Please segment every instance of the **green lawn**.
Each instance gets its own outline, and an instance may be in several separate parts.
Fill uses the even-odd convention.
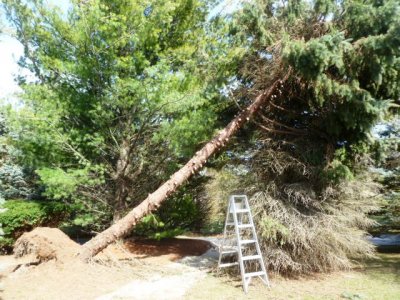
[[[248,295],[244,295],[241,289],[241,282],[235,278],[224,277],[217,277],[214,275],[208,275],[206,279],[199,282],[186,295],[187,299],[300,299],[385,299],[389,300],[400,299],[400,254],[378,254],[377,258],[365,261],[362,268],[348,272],[341,272],[325,275],[321,275],[311,278],[294,280],[271,276],[272,287],[270,290],[257,282],[260,280],[254,280],[254,284],[250,286]]]

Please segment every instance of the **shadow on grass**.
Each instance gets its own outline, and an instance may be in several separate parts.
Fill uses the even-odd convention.
[[[360,271],[367,274],[368,276],[378,280],[386,280],[388,276],[393,276],[396,280],[400,280],[400,254],[387,254],[379,253],[376,258],[366,260],[362,262],[364,266],[363,270]]]

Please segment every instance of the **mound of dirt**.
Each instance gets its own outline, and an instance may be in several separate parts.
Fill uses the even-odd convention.
[[[19,258],[26,256],[33,256],[37,262],[41,262],[56,259],[54,260],[64,261],[72,258],[80,251],[80,245],[71,240],[69,237],[60,230],[55,228],[39,227],[31,231],[23,234],[16,242],[14,246],[14,257]]]

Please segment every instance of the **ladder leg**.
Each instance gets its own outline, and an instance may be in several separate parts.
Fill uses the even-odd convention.
[[[246,295],[248,292],[248,287],[250,283],[250,278],[244,280],[243,289]]]
[[[242,257],[242,252],[240,234],[238,226],[238,219],[236,209],[236,205],[234,197],[233,198],[232,196],[231,201],[233,205],[233,213],[235,228],[236,237],[238,248],[238,254],[239,266],[242,279],[243,288],[245,293],[247,294],[247,284],[245,276],[245,272],[244,265]]]
[[[226,217],[224,229],[224,235],[222,244],[219,247],[219,254],[218,267],[218,271],[220,270],[219,266],[221,265],[222,257],[222,252],[226,242],[227,236],[227,228],[229,221],[229,216],[231,205],[231,201],[229,201],[228,208],[226,215]]]
[[[251,213],[249,213],[249,219],[251,226],[253,237],[255,241],[256,239],[256,243],[255,243],[257,254],[260,255],[260,259],[259,261],[261,268],[262,272],[264,273],[260,278],[267,287],[270,288],[270,284],[267,272],[265,266],[261,251],[258,240],[256,231],[255,230],[254,222]],[[245,199],[245,204],[246,208],[250,210],[249,204],[248,202],[247,195]]]

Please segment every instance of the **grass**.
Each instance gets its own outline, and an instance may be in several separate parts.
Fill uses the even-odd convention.
[[[219,278],[214,275],[209,274],[206,279],[196,284],[186,295],[187,299],[257,299],[302,299],[306,300],[317,299],[349,299],[353,300],[364,299],[374,299],[385,300],[400,299],[400,254],[378,254],[376,258],[363,262],[363,267],[349,272],[341,272],[325,275],[319,275],[312,278],[306,278],[293,280],[275,276],[271,276],[272,287],[270,290],[261,284],[258,279],[254,279],[247,295],[242,292],[241,286],[241,282],[238,277],[236,278],[224,276]]]

